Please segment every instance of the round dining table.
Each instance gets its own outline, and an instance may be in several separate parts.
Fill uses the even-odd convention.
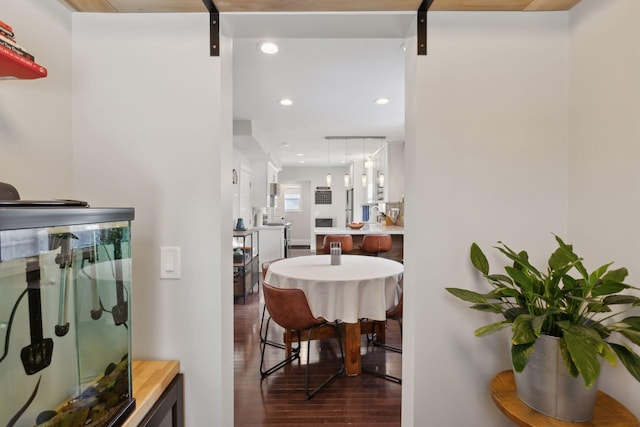
[[[358,255],[340,255],[340,265],[332,265],[330,255],[313,255],[283,259],[273,262],[269,267],[264,281],[273,286],[283,288],[297,288],[303,290],[307,298],[312,313],[329,321],[343,321],[345,328],[345,370],[348,375],[358,375],[361,371],[360,348],[360,338],[361,334],[360,319],[367,319],[381,321],[386,320],[386,311],[396,304],[403,271],[403,264],[389,259]]]

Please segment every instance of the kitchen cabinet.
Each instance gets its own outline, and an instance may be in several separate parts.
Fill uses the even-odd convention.
[[[383,144],[371,157],[372,167],[367,169],[367,179],[368,183],[367,188],[367,196],[366,200],[368,204],[383,202],[387,201],[387,193],[388,177],[387,168],[388,162],[387,158],[388,156],[387,144]],[[384,176],[384,181],[381,183],[380,176]]]
[[[246,301],[246,296],[253,292],[253,287],[260,281],[259,248],[259,236],[258,229],[254,228],[243,231],[238,231],[234,230],[233,237],[233,260],[234,282],[234,300],[242,298],[244,304]]]
[[[381,147],[372,157],[373,165],[367,178],[372,180],[371,191],[367,198],[368,203],[397,202],[401,201],[404,196],[405,191],[404,178],[405,171],[404,162],[404,142],[390,142]],[[381,186],[380,176],[384,174],[384,180]]]
[[[259,251],[263,262],[277,260],[285,257],[285,226],[270,226],[270,227],[259,228]]]
[[[268,207],[273,208],[277,198],[272,198],[272,188],[271,183],[278,183],[278,169],[271,162],[259,161],[253,161],[251,164],[252,175],[251,200],[254,207]]]

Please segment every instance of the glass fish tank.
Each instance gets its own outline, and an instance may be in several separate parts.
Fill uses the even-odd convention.
[[[0,200],[0,426],[19,427],[120,426],[134,409],[135,403],[132,394],[131,355],[131,223],[134,217],[134,208],[91,208],[85,202],[67,201],[38,202]]]

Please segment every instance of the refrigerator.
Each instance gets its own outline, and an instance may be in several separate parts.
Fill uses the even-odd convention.
[[[346,190],[346,198],[345,221],[345,225],[350,224],[354,219],[354,215],[353,210],[354,206],[353,195],[353,188]]]

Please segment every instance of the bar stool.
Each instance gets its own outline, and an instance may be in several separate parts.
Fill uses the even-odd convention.
[[[380,253],[389,252],[392,248],[392,240],[391,235],[387,234],[368,234],[364,235],[360,249],[364,253],[370,255],[379,256]]]
[[[344,235],[327,235],[324,237],[322,250],[324,254],[330,254],[330,242],[341,242],[341,251],[343,254],[350,253],[353,249],[353,239],[351,235],[346,234]]]

